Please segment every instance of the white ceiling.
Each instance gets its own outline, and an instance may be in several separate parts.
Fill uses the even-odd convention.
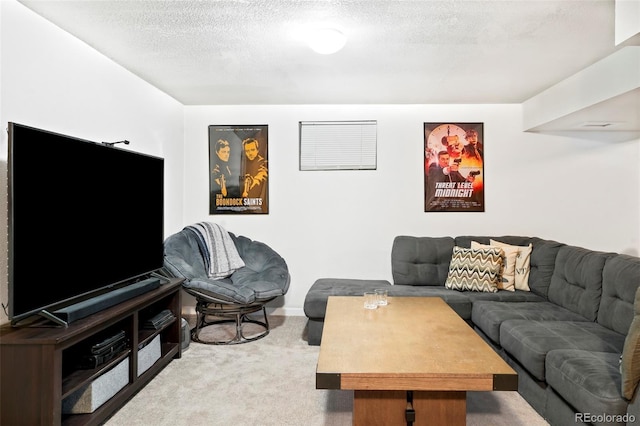
[[[520,103],[616,51],[614,40],[614,0],[478,0],[418,1],[386,0],[241,0],[129,1],[119,0],[85,1],[19,0],[25,5],[186,105],[242,104],[481,103]],[[345,48],[334,55],[319,55],[308,49],[300,34],[311,27],[336,27],[349,37]]]

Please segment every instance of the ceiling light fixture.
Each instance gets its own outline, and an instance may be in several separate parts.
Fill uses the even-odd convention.
[[[579,127],[584,128],[605,128],[618,125],[621,122],[611,121],[588,121],[580,124]]]
[[[333,54],[340,50],[345,46],[347,39],[345,35],[338,30],[331,28],[321,28],[311,32],[309,35],[308,40],[309,47],[319,54]]]

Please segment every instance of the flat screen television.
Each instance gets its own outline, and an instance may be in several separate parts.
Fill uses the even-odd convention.
[[[43,315],[140,281],[163,266],[163,200],[164,162],[162,158],[138,153],[103,143],[98,143],[14,123],[8,123],[8,205],[9,209],[8,252],[9,318],[14,325],[26,318],[38,314]]]

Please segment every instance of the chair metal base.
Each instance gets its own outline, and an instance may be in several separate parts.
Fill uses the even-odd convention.
[[[198,300],[196,307],[197,316],[196,325],[191,331],[191,335],[192,341],[200,343],[215,345],[229,345],[246,343],[260,339],[268,335],[270,330],[266,310],[264,304],[241,305],[234,305]],[[235,336],[230,340],[203,340],[199,337],[201,329],[212,325],[227,324],[230,323],[235,323]],[[264,331],[254,336],[246,337],[243,333],[243,325],[248,323],[255,324],[264,328]],[[265,321],[250,318],[248,315],[261,310]],[[223,319],[206,320],[209,316]]]

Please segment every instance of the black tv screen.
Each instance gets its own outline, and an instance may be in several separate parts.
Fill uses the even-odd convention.
[[[14,123],[9,123],[8,183],[9,187],[9,316],[13,323],[44,310],[52,311],[133,282],[163,266],[163,159]]]

